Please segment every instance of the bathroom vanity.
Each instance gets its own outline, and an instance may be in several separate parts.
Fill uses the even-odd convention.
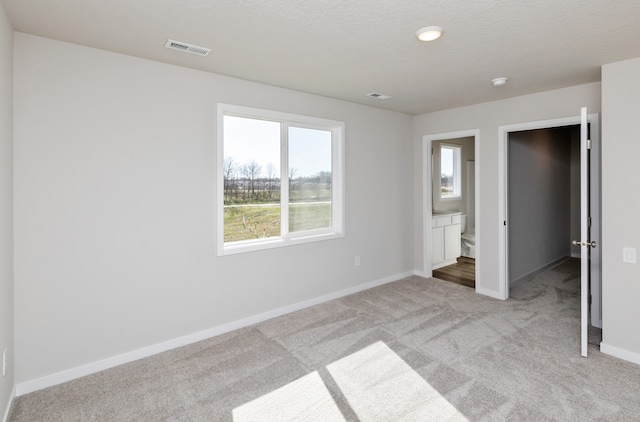
[[[456,263],[461,254],[461,212],[453,212],[449,213],[441,212],[433,212],[431,229],[432,231],[432,269],[435,269]]]

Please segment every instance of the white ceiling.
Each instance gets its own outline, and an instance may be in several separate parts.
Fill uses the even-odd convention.
[[[16,31],[27,33],[235,77],[412,114],[418,114],[600,80],[600,65],[640,56],[640,0],[217,0],[1,0]],[[163,48],[167,38],[211,48],[210,56],[200,57]],[[417,28],[438,24],[446,29],[441,40],[430,43],[419,42],[415,36]],[[494,88],[489,80],[505,75],[511,79],[506,87]],[[373,91],[393,96],[388,100],[377,100],[365,96]]]

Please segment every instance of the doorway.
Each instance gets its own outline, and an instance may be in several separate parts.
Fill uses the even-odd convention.
[[[508,298],[511,284],[552,266],[565,256],[580,256],[579,247],[571,246],[571,239],[580,239],[579,215],[580,187],[579,165],[580,161],[579,130],[580,116],[499,127],[500,153],[500,207],[503,233],[500,237],[500,286],[502,299]],[[591,172],[588,189],[591,199],[591,238],[600,244],[600,152],[598,114],[588,115],[591,134]],[[600,248],[591,250],[589,265],[591,276],[590,285],[591,301],[591,325],[601,328]],[[519,172],[513,171],[510,166],[519,166]]]
[[[434,271],[448,267],[454,273],[452,281],[458,278],[467,281],[459,283],[474,287],[477,292],[481,285],[480,274],[480,243],[479,210],[479,187],[477,183],[479,171],[479,130],[473,130],[427,135],[423,137],[423,259],[424,277],[434,277]],[[450,169],[442,161],[446,155],[453,157],[456,163]],[[462,238],[465,231],[469,240],[464,243]],[[450,173],[456,173],[452,181]]]
[[[526,279],[552,265],[557,261],[569,257],[580,257],[580,248],[571,244],[571,240],[580,238],[580,125],[565,126],[510,132],[508,136],[508,227],[508,278],[510,286]]]

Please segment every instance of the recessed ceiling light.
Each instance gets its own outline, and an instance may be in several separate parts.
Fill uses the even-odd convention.
[[[492,79],[491,83],[496,87],[500,87],[506,85],[507,82],[509,78],[505,77],[497,77],[499,78]]]
[[[416,35],[420,41],[432,41],[438,39],[444,33],[444,29],[439,26],[428,26],[417,30]]]

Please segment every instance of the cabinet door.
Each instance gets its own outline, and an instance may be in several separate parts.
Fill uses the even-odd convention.
[[[432,230],[432,266],[436,265],[444,261],[444,227],[433,227]]]
[[[444,260],[451,260],[456,259],[461,256],[461,241],[460,224],[455,224],[448,226],[444,227]]]

